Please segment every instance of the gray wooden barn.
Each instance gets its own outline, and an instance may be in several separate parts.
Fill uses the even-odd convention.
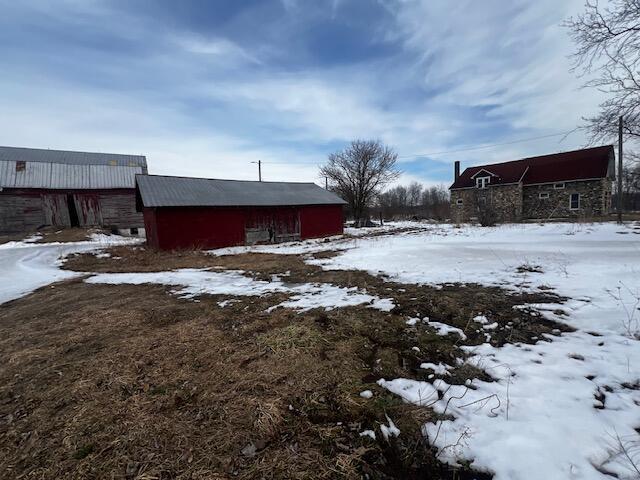
[[[142,215],[135,209],[135,174],[147,174],[146,156],[8,147],[0,147],[0,234],[10,234],[28,232],[44,226],[68,227],[73,226],[98,226],[133,233],[144,226]]]

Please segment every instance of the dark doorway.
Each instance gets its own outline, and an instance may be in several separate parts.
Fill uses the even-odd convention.
[[[79,227],[79,219],[73,194],[67,194],[67,200],[68,208],[71,227]]]

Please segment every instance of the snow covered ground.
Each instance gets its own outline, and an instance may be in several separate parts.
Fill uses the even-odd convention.
[[[463,347],[471,354],[470,360],[494,376],[495,382],[474,381],[465,387],[446,384],[447,365],[435,365],[424,357],[424,367],[446,377],[426,382],[400,378],[381,379],[379,385],[410,402],[452,415],[454,419],[425,425],[424,433],[439,450],[441,459],[449,462],[472,461],[473,467],[494,472],[496,479],[607,479],[606,471],[622,478],[639,478],[629,458],[619,447],[619,439],[631,449],[627,452],[639,465],[640,438],[635,429],[640,427],[640,300],[640,225],[590,224],[526,224],[491,228],[439,225],[417,231],[351,239],[336,238],[279,245],[216,250],[215,255],[251,251],[310,254],[316,251],[338,250],[336,257],[307,260],[326,269],[358,269],[406,283],[433,284],[465,282],[534,291],[547,287],[570,299],[561,306],[567,316],[555,315],[556,305],[531,305],[553,320],[570,324],[577,331],[549,337],[551,341],[495,347],[489,344]],[[157,283],[175,286],[177,295],[193,296],[205,293],[236,295],[259,295],[271,292],[291,293],[284,305],[301,310],[318,307],[331,308],[360,303],[383,309],[391,308],[391,301],[374,297],[362,291],[325,284],[288,284],[276,276],[271,282],[258,281],[235,271],[181,269],[173,272],[95,275],[87,280],[96,283]],[[69,253],[98,250],[110,244],[136,242],[118,237],[96,237],[92,241],[64,244],[39,244],[16,242],[0,245],[0,302],[6,302],[55,281],[77,275],[58,268],[60,257]],[[443,333],[452,329],[440,319],[407,318],[406,328],[434,328]],[[489,338],[495,326],[489,312],[475,320]],[[386,436],[396,434],[390,418]],[[464,332],[458,332],[461,345],[465,344]]]
[[[292,294],[289,299],[270,308],[286,307],[301,311],[317,308],[323,308],[327,310],[349,306],[367,304],[372,308],[388,311],[394,307],[394,303],[389,299],[381,299],[361,291],[354,287],[347,288],[324,283],[309,283],[295,284],[285,283],[279,276],[274,276],[270,281],[256,280],[244,274],[246,272],[230,270],[220,271],[201,269],[181,269],[176,271],[144,273],[104,273],[94,275],[84,280],[88,283],[125,284],[161,284],[177,287],[173,292],[185,298],[191,298],[204,294],[238,296],[259,296],[271,293],[283,293]]]
[[[140,239],[122,237],[114,235],[93,234],[90,241],[63,243],[32,243],[39,238],[35,236],[18,242],[10,242],[0,245],[0,304],[18,298],[48,284],[77,276],[77,273],[60,269],[61,258],[70,254],[98,250],[112,246],[139,243]]]
[[[342,251],[335,257],[308,260],[327,269],[359,269],[403,282],[433,284],[465,282],[535,291],[541,285],[571,299],[561,307],[569,314],[560,318],[551,312],[558,306],[535,305],[550,319],[570,324],[578,330],[531,345],[519,345],[466,347],[473,361],[498,380],[494,382],[473,381],[473,389],[463,386],[450,387],[441,379],[432,383],[403,379],[382,379],[379,384],[409,401],[452,414],[455,420],[425,425],[424,432],[440,450],[440,458],[451,463],[472,459],[474,467],[494,472],[496,479],[610,479],[604,472],[612,472],[623,478],[639,478],[629,458],[619,447],[619,439],[630,448],[629,454],[640,464],[640,438],[634,429],[640,427],[640,343],[634,338],[640,331],[640,225],[621,226],[610,224],[587,224],[507,225],[494,228],[437,226],[423,232],[364,238],[338,245]],[[307,253],[329,249],[328,245],[308,243],[265,247],[261,250],[277,253]],[[416,319],[408,319],[408,328],[415,328]],[[425,323],[440,325],[437,319],[425,319]],[[439,400],[437,390],[445,394]]]

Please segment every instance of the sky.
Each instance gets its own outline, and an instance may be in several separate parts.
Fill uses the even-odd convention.
[[[594,114],[601,99],[599,92],[580,88],[585,81],[570,71],[573,45],[561,21],[583,11],[583,0],[457,0],[304,0],[112,0],[0,0],[0,145],[147,155],[149,173],[236,179],[257,179],[257,160],[262,160],[263,180],[321,182],[317,170],[330,153],[342,149],[353,139],[377,139],[397,150],[402,183],[416,180],[428,185],[452,182],[454,160],[465,166],[580,148],[586,144],[585,134],[575,130],[583,117]]]

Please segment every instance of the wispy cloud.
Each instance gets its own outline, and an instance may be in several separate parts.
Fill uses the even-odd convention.
[[[132,2],[95,0],[84,2],[69,0],[53,4],[39,1],[6,2],[0,22],[0,59],[4,68],[0,83],[0,144],[147,153],[152,172],[232,178],[255,178],[254,160],[265,160],[265,173],[273,179],[317,180],[316,165],[353,138],[378,138],[394,146],[401,155],[406,178],[430,182],[450,180],[449,163],[458,158],[466,163],[504,159],[580,146],[585,139],[576,133],[560,144],[557,138],[428,158],[411,158],[413,154],[454,150],[462,146],[500,142],[572,129],[597,106],[599,94],[579,89],[580,82],[569,73],[568,55],[572,47],[559,22],[581,8],[581,0],[524,2],[423,1],[403,2],[392,0],[364,5],[351,0],[247,2],[220,2],[199,4],[166,0]]]

